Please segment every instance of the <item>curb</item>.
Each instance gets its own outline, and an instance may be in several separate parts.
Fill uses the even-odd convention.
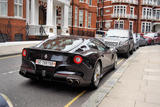
[[[120,68],[116,70],[118,71],[112,71],[115,73],[100,87],[89,97],[87,101],[82,104],[82,107],[98,107],[98,106],[103,100],[108,93],[109,95],[109,93],[111,90],[116,84],[126,70],[132,61],[135,56],[136,55],[138,54],[135,53],[127,59],[122,65],[123,66],[118,67]]]
[[[13,53],[0,55],[0,59],[2,57],[14,56],[15,55],[19,55],[23,52],[16,52],[18,53]]]

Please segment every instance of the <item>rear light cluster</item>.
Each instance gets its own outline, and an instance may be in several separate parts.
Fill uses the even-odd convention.
[[[73,60],[74,60],[74,63],[78,64],[82,63],[83,60],[81,56],[77,55],[76,55]]]
[[[22,56],[26,57],[27,53],[26,49],[23,49],[22,54]]]

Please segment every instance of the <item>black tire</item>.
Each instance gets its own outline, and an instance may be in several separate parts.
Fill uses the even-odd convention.
[[[151,45],[154,45],[154,41],[151,41]]]
[[[130,52],[130,55],[134,54],[133,53],[133,48]],[[135,50],[136,50],[136,49],[135,48]]]
[[[101,76],[101,70],[101,66],[100,62],[98,62],[95,67],[94,71],[91,82],[91,88],[94,89],[98,88]],[[98,71],[95,70],[100,69],[100,70],[99,72],[98,70],[99,74],[96,72]],[[97,79],[99,80],[94,80]],[[96,76],[98,75],[98,77]],[[100,68],[99,68],[99,67],[100,67]]]
[[[128,50],[126,54],[125,52],[125,58],[128,58],[130,56],[130,52]]]

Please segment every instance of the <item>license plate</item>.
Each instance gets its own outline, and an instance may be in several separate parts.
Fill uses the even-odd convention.
[[[56,66],[56,62],[54,61],[49,61],[38,59],[36,59],[36,64],[39,65],[46,66],[55,67]]]

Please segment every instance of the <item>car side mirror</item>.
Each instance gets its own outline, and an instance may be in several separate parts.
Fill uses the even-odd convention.
[[[129,39],[133,39],[133,36],[130,36]]]
[[[111,47],[105,46],[105,50],[109,50],[110,48]]]
[[[116,51],[118,50],[114,47],[113,47],[109,49],[111,50],[110,51],[114,53],[118,52]]]

